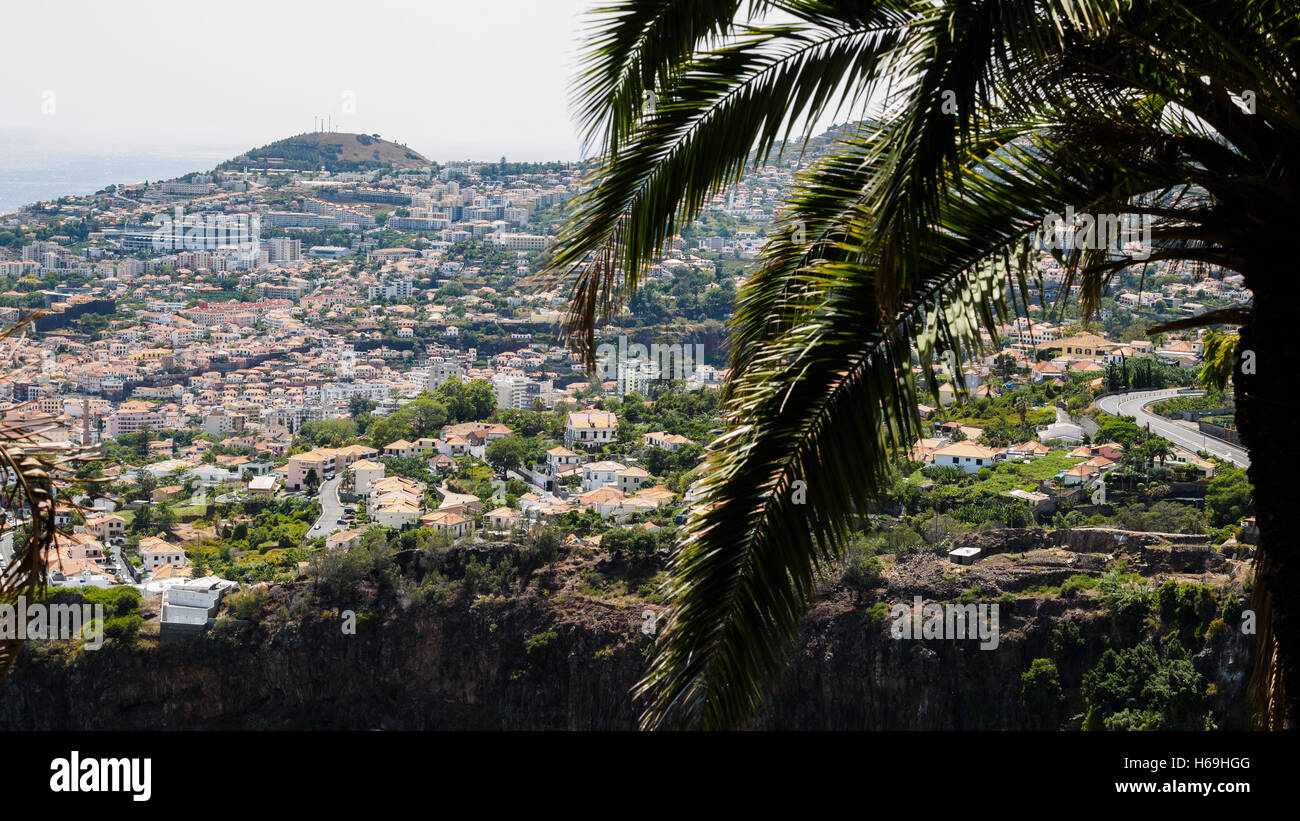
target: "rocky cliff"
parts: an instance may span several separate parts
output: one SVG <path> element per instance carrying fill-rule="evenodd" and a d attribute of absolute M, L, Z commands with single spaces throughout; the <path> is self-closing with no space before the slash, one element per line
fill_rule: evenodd
<path fill-rule="evenodd" d="M 225 617 L 202 638 L 159 642 L 154 627 L 131 644 L 112 641 L 93 653 L 64 643 L 28 643 L 14 672 L 0 686 L 0 727 L 14 729 L 632 729 L 637 713 L 628 691 L 643 672 L 652 638 L 642 629 L 661 607 L 639 596 L 602 591 L 600 582 L 626 571 L 615 557 L 574 553 L 522 575 L 509 594 L 464 593 L 466 555 L 441 559 L 435 585 L 418 562 L 398 561 L 399 573 L 354 595 L 338 594 L 316 577 L 265 589 L 243 605 L 243 618 Z M 1094 592 L 1050 588 L 1076 576 L 1097 575 L 1121 554 L 1151 580 L 1193 579 L 1222 593 L 1239 585 L 1245 564 L 1226 558 L 1202 542 L 1086 529 L 1071 532 L 1003 531 L 971 535 L 966 543 L 985 548 L 980 561 L 962 568 L 933 553 L 892 561 L 878 590 L 856 592 L 830 581 L 806 620 L 787 673 L 754 726 L 781 729 L 1016 729 L 1034 726 L 1021 700 L 1021 677 L 1035 658 L 1050 658 L 1052 627 L 1067 619 L 1079 625 L 1081 643 L 1060 670 L 1068 692 L 1118 636 Z M 881 604 L 911 603 L 917 595 L 929 602 L 994 602 L 1000 604 L 998 646 L 984 650 L 973 640 L 895 638 Z M 1252 659 L 1252 638 L 1232 629 L 1197 650 L 1192 662 L 1207 683 L 1219 727 L 1242 726 L 1241 700 Z"/>

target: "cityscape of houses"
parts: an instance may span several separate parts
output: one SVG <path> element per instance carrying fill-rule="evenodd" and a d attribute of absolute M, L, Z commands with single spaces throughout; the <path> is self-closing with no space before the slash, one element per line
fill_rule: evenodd
<path fill-rule="evenodd" d="M 12 340 L 0 386 L 0 410 L 9 422 L 40 430 L 52 446 L 137 446 L 139 460 L 103 465 L 101 480 L 149 485 L 148 496 L 125 503 L 100 495 L 66 517 L 68 533 L 46 557 L 56 585 L 136 584 L 149 591 L 181 590 L 168 612 L 192 627 L 227 587 L 223 580 L 194 579 L 183 528 L 129 536 L 127 524 L 143 505 L 168 505 L 210 516 L 214 505 L 260 498 L 317 498 L 323 511 L 306 535 L 331 549 L 355 546 L 369 527 L 432 529 L 454 540 L 503 538 L 578 511 L 617 525 L 650 527 L 648 514 L 682 508 L 684 494 L 650 471 L 647 454 L 706 444 L 668 429 L 621 440 L 618 415 L 592 403 L 641 393 L 676 376 L 679 390 L 715 390 L 727 377 L 718 354 L 672 373 L 652 360 L 622 360 L 596 380 L 557 336 L 569 299 L 563 287 L 537 276 L 563 204 L 583 186 L 581 168 L 560 163 L 489 176 L 490 165 L 453 163 L 419 170 L 318 171 L 250 166 L 148 185 L 125 185 L 0 217 L 0 231 L 36 232 L 44 238 L 0 249 L 0 274 L 12 287 L 1 295 L 0 322 L 30 321 L 30 332 Z M 1099 391 L 1108 366 L 1144 356 L 1186 368 L 1198 366 L 1204 348 L 1199 338 L 1109 339 L 1040 313 L 999 327 L 984 358 L 941 370 L 936 406 L 920 405 L 922 418 L 967 396 L 992 398 L 1019 383 L 1058 385 L 1081 376 Z M 725 237 L 701 231 L 674 240 L 645 276 L 668 283 L 704 271 L 711 278 L 755 258 L 764 240 L 763 230 L 799 165 L 761 166 L 704 206 L 710 220 L 732 220 Z M 947 423 L 911 447 L 912 461 L 974 473 L 1007 460 L 1031 460 L 1064 448 L 1077 462 L 1053 483 L 1105 494 L 1104 476 L 1123 456 L 1119 443 L 1086 444 L 1081 428 L 1064 415 L 1032 440 L 997 448 L 978 444 L 981 428 Z M 452 383 L 487 385 L 493 406 L 482 418 L 446 424 L 422 437 L 303 447 L 303 425 L 366 415 L 383 418 Z M 488 448 L 516 431 L 488 416 L 510 410 L 562 414 L 565 423 L 538 462 L 491 469 L 502 491 L 485 498 L 451 489 L 447 480 L 469 461 L 489 467 Z M 1203 300 L 1241 298 L 1240 276 L 1189 282 L 1174 277 L 1154 291 L 1115 294 L 1117 307 L 1201 311 Z M 1064 272 L 1046 255 L 1039 271 L 1048 290 L 1061 288 Z M 1177 448 L 1170 457 L 1211 473 L 1211 463 Z M 410 459 L 421 464 L 421 479 L 392 471 Z M 1049 493 L 1017 492 L 1037 509 Z M 625 332 L 619 321 L 601 329 L 609 339 Z M 255 230 L 210 230 L 232 221 Z M 617 443 L 619 459 L 601 456 Z"/>

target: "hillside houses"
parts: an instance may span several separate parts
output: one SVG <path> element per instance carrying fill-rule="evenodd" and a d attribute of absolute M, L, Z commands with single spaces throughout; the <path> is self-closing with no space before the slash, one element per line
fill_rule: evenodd
<path fill-rule="evenodd" d="M 981 469 L 992 465 L 996 459 L 1002 455 L 1002 451 L 965 441 L 945 445 L 933 451 L 933 464 L 937 467 L 951 466 L 956 467 L 968 473 L 976 473 Z"/>
<path fill-rule="evenodd" d="M 601 447 L 613 442 L 617 433 L 618 422 L 613 413 L 599 410 L 574 411 L 568 415 L 565 430 L 565 446 L 569 448 L 580 447 L 589 449 Z"/>
<path fill-rule="evenodd" d="M 424 510 L 424 502 L 427 484 L 399 476 L 390 476 L 376 479 L 370 483 L 366 498 L 370 517 L 378 525 L 399 529 L 416 521 Z"/>
<path fill-rule="evenodd" d="M 628 467 L 618 462 L 608 461 L 585 463 L 581 466 L 582 476 L 582 490 L 588 491 L 603 487 L 615 487 L 625 493 L 634 492 L 652 478 L 646 470 L 634 466 Z"/>
<path fill-rule="evenodd" d="M 657 447 L 673 453 L 683 446 L 694 443 L 687 437 L 660 431 L 644 434 L 642 438 L 646 446 Z"/>

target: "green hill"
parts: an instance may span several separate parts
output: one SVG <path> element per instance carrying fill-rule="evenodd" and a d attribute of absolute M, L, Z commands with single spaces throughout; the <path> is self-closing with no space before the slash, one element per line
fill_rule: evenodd
<path fill-rule="evenodd" d="M 216 170 L 235 169 L 247 166 L 304 170 L 319 170 L 322 166 L 331 173 L 369 170 L 377 168 L 418 169 L 432 164 L 429 160 L 408 147 L 372 135 L 328 132 L 299 134 L 249 151 L 219 165 Z"/>

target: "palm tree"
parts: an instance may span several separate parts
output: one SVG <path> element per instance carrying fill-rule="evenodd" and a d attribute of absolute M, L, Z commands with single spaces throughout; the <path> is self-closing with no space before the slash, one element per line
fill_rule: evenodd
<path fill-rule="evenodd" d="M 1300 296 L 1290 240 L 1300 208 L 1300 12 L 1286 0 L 932 0 L 613 0 L 592 19 L 576 93 L 577 116 L 588 144 L 602 158 L 557 242 L 550 270 L 572 279 L 568 337 L 594 368 L 596 322 L 616 316 L 651 263 L 710 198 L 780 149 L 807 139 L 815 124 L 844 111 L 856 122 L 802 175 L 731 320 L 730 376 L 724 392 L 725 433 L 712 443 L 693 510 L 674 550 L 670 608 L 647 675 L 638 688 L 645 727 L 736 727 L 750 725 L 780 671 L 821 567 L 843 557 L 850 524 L 886 490 L 891 455 L 907 447 L 920 432 L 910 365 L 919 360 L 934 392 L 933 362 L 953 352 L 972 356 L 1001 321 L 1028 313 L 1035 258 L 1046 215 L 1076 212 L 1149 220 L 1151 241 L 1138 252 L 1074 237 L 1060 294 L 1079 298 L 1089 317 L 1117 271 L 1161 262 L 1201 273 L 1240 272 L 1255 301 L 1163 327 L 1239 325 L 1239 348 L 1252 351 L 1255 367 L 1234 374 L 1239 429 L 1250 449 L 1260 531 L 1255 608 L 1261 623 L 1256 691 L 1260 727 L 1291 726 L 1300 692 L 1300 621 L 1292 603 L 1300 574 L 1286 494 L 1297 447 L 1268 439 L 1290 426 L 1284 383 L 1300 369 L 1300 347 L 1290 343 L 1286 315 Z M 806 482 L 806 505 L 792 501 L 794 482 Z"/>
<path fill-rule="evenodd" d="M 1164 466 L 1166 458 L 1173 453 L 1167 441 L 1158 437 L 1153 437 L 1145 444 L 1144 449 L 1154 465 L 1154 460 L 1158 459 L 1162 468 Z"/>
<path fill-rule="evenodd" d="M 1027 412 L 1032 405 L 1028 398 L 1023 396 L 1019 396 L 1014 401 L 1014 408 L 1019 418 L 1021 425 L 1026 423 Z"/>

